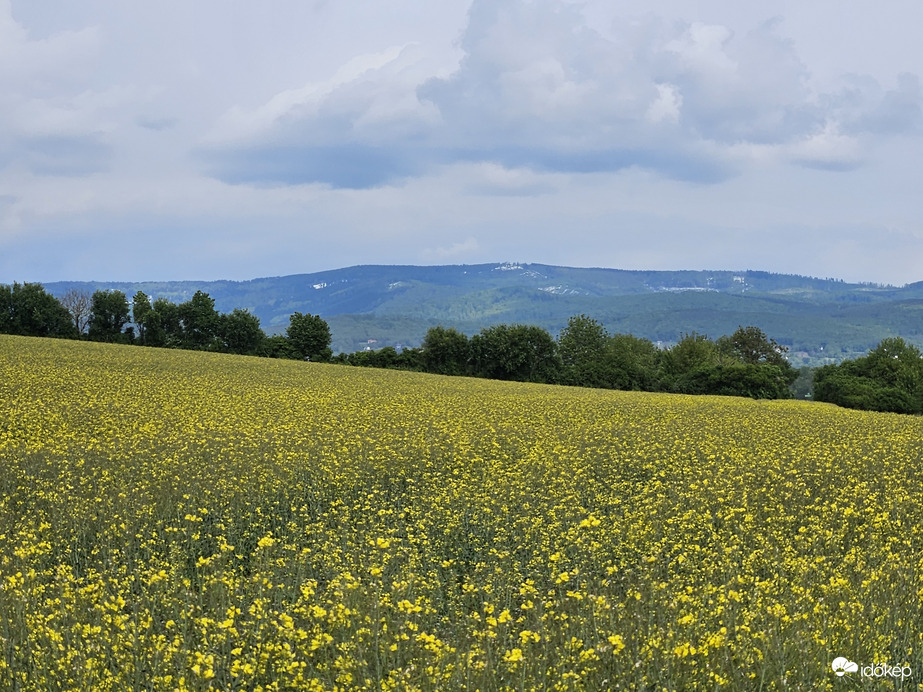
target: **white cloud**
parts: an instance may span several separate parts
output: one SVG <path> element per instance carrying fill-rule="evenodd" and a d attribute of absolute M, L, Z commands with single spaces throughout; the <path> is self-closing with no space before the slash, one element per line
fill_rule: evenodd
<path fill-rule="evenodd" d="M 214 129 L 205 139 L 205 145 L 228 143 L 258 144 L 274 136 L 274 129 L 288 129 L 289 123 L 322 118 L 324 109 L 346 111 L 341 115 L 358 120 L 374 121 L 377 110 L 380 118 L 389 110 L 394 111 L 394 103 L 404 101 L 414 93 L 415 84 L 401 83 L 401 72 L 407 61 L 399 62 L 405 54 L 407 46 L 393 46 L 382 52 L 357 56 L 338 69 L 330 79 L 279 93 L 263 105 L 251 111 L 235 106 L 220 118 Z M 348 103 L 352 94 L 357 94 L 359 102 L 350 109 Z M 309 140 L 314 132 L 291 133 Z M 381 103 L 384 99 L 391 103 Z"/>
<path fill-rule="evenodd" d="M 679 121 L 681 112 L 682 102 L 682 97 L 677 88 L 671 84 L 657 84 L 658 97 L 651 103 L 646 113 L 648 120 L 655 124 L 665 121 L 675 123 Z"/>
<path fill-rule="evenodd" d="M 698 22 L 694 22 L 676 38 L 668 41 L 665 46 L 666 50 L 675 53 L 683 67 L 693 73 L 713 75 L 716 82 L 725 83 L 735 79 L 737 71 L 737 63 L 726 54 L 726 47 L 732 36 L 730 29 L 720 25 L 709 25 Z"/>
<path fill-rule="evenodd" d="M 463 170 L 467 169 L 466 173 L 472 177 L 464 189 L 475 195 L 520 196 L 534 196 L 552 192 L 562 181 L 550 175 L 537 173 L 527 168 L 507 168 L 501 165 L 488 162 L 463 164 L 456 167 Z"/>
<path fill-rule="evenodd" d="M 833 123 L 828 123 L 823 131 L 809 136 L 800 141 L 793 143 L 786 148 L 787 158 L 795 163 L 809 167 L 834 170 L 847 170 L 861 165 L 863 161 L 863 156 L 860 143 L 857 138 L 841 134 L 837 126 Z"/>

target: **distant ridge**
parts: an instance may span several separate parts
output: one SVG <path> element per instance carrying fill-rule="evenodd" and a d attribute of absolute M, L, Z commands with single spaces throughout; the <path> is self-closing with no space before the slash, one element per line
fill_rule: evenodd
<path fill-rule="evenodd" d="M 80 290 L 119 289 L 131 298 L 138 289 L 153 297 L 182 303 L 200 289 L 214 298 L 219 312 L 244 307 L 258 316 L 266 332 L 283 331 L 292 312 L 321 314 L 332 325 L 334 351 L 352 351 L 370 347 L 418 345 L 427 329 L 437 323 L 471 333 L 495 323 L 524 323 L 540 325 L 556 335 L 571 315 L 585 313 L 603 322 L 610 331 L 628 333 L 668 344 L 693 331 L 715 337 L 731 332 L 741 324 L 754 324 L 790 349 L 793 363 L 819 364 L 863 353 L 887 336 L 900 336 L 914 343 L 923 344 L 923 281 L 899 287 L 749 270 L 741 271 L 714 270 L 652 271 L 570 267 L 504 262 L 487 264 L 430 266 L 402 265 L 364 265 L 312 273 L 238 281 L 101 282 L 57 282 L 45 284 L 50 293 L 61 295 L 72 287 Z"/>

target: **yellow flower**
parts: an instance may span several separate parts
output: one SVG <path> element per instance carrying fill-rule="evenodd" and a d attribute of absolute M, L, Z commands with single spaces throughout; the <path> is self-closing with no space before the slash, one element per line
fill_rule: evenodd
<path fill-rule="evenodd" d="M 523 660 L 523 651 L 519 648 L 514 648 L 506 652 L 503 657 L 504 661 L 509 663 L 513 663 L 518 662 Z"/>
<path fill-rule="evenodd" d="M 538 633 L 528 630 L 523 630 L 518 634 L 522 644 L 524 645 L 531 641 L 536 643 L 540 641 L 541 637 Z"/>

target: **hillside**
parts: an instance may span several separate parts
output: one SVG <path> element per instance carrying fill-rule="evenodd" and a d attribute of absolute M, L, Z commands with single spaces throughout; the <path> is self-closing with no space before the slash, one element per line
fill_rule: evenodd
<path fill-rule="evenodd" d="M 793 362 L 817 364 L 862 354 L 886 336 L 900 336 L 914 343 L 923 343 L 923 282 L 900 287 L 847 283 L 839 280 L 751 271 L 637 271 L 508 263 L 498 264 L 435 266 L 360 266 L 314 273 L 239 281 L 183 282 L 58 282 L 45 285 L 56 296 L 72 288 L 90 291 L 102 288 L 123 290 L 130 298 L 138 289 L 153 297 L 182 303 L 200 289 L 214 298 L 219 312 L 244 307 L 258 316 L 266 332 L 282 332 L 292 311 L 322 315 L 332 325 L 334 351 L 354 351 L 370 346 L 417 346 L 428 328 L 436 324 L 455 327 L 470 334 L 497 322 L 538 324 L 556 335 L 571 315 L 585 313 L 603 322 L 610 331 L 627 333 L 665 343 L 676 341 L 685 333 L 694 331 L 717 337 L 745 324 L 757 325 L 791 350 Z"/>

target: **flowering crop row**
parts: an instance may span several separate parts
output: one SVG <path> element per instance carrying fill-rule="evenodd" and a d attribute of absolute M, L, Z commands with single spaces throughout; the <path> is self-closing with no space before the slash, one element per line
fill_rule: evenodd
<path fill-rule="evenodd" d="M 599 391 L 18 337 L 0 337 L 0 690 L 369 690 L 836 689 L 844 683 L 829 667 L 834 658 L 911 667 L 913 686 L 923 680 L 923 559 L 921 419 L 850 411 L 820 404 Z"/>

